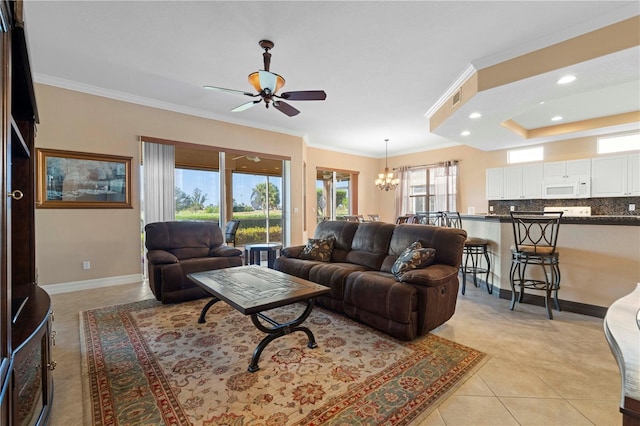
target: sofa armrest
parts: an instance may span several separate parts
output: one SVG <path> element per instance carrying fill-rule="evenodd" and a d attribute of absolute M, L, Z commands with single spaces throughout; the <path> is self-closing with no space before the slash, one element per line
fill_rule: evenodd
<path fill-rule="evenodd" d="M 209 250 L 209 256 L 214 257 L 229 257 L 240 256 L 242 255 L 242 251 L 234 247 L 226 245 L 220 245 L 215 247 L 214 247 Z"/>
<path fill-rule="evenodd" d="M 169 264 L 178 263 L 179 261 L 177 257 L 169 252 L 164 250 L 149 250 L 147 253 L 147 258 L 151 264 Z"/>
<path fill-rule="evenodd" d="M 302 250 L 307 246 L 303 245 L 299 245 L 297 246 L 292 246 L 284 248 L 281 251 L 281 255 L 285 257 L 292 258 L 299 258 L 299 257 L 302 252 Z"/>
<path fill-rule="evenodd" d="M 458 268 L 449 265 L 439 264 L 433 264 L 425 268 L 419 268 L 408 271 L 401 276 L 400 281 L 407 284 L 412 284 L 431 287 L 436 287 L 441 285 L 446 282 L 450 281 L 452 276 L 457 276 L 458 272 Z"/>

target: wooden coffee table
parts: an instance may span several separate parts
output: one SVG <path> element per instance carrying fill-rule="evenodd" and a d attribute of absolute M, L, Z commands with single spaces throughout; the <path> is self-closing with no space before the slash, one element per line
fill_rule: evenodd
<path fill-rule="evenodd" d="M 255 265 L 250 265 L 188 274 L 187 277 L 214 297 L 203 307 L 198 322 L 204 324 L 206 314 L 211 306 L 221 300 L 230 305 L 238 311 L 245 315 L 250 315 L 253 323 L 259 330 L 267 334 L 257 346 L 254 352 L 247 371 L 254 372 L 259 369 L 258 364 L 261 353 L 269 343 L 279 337 L 298 331 L 306 333 L 308 340 L 307 347 L 312 348 L 317 347 L 314 336 L 310 329 L 301 325 L 312 312 L 315 297 L 329 293 L 329 288 L 324 286 L 271 269 Z M 291 304 L 296 302 L 306 302 L 307 306 L 299 317 L 282 324 L 264 314 L 264 311 Z M 270 323 L 272 327 L 265 326 L 260 319 Z"/>

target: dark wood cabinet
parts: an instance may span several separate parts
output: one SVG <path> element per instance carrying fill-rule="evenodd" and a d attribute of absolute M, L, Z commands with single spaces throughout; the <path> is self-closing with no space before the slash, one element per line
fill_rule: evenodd
<path fill-rule="evenodd" d="M 0 148 L 1 161 L 0 184 L 0 425 L 40 425 L 48 422 L 53 393 L 52 370 L 56 365 L 51 359 L 52 317 L 50 296 L 37 285 L 35 261 L 35 132 L 38 119 L 22 10 L 22 1 L 0 0 Z"/>

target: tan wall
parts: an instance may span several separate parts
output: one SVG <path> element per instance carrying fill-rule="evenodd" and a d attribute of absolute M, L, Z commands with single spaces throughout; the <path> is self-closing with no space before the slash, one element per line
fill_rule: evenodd
<path fill-rule="evenodd" d="M 141 273 L 140 212 L 139 174 L 140 150 L 139 136 L 143 135 L 192 143 L 286 156 L 291 158 L 292 187 L 292 207 L 302 207 L 302 166 L 303 142 L 300 138 L 147 107 L 43 85 L 35 85 L 40 119 L 37 131 L 36 147 L 127 156 L 133 157 L 132 192 L 133 209 L 36 209 L 36 259 L 40 285 L 64 283 L 130 275 Z M 292 215 L 292 241 L 302 241 L 302 208 Z M 82 270 L 83 260 L 91 260 L 91 270 Z"/>

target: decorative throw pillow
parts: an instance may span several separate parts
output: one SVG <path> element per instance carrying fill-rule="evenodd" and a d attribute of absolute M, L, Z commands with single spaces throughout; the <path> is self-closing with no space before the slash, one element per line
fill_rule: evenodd
<path fill-rule="evenodd" d="M 307 244 L 302 251 L 300 255 L 300 259 L 315 260 L 325 262 L 329 262 L 332 254 L 333 248 L 335 241 L 335 237 L 330 237 L 326 239 L 309 239 Z"/>
<path fill-rule="evenodd" d="M 406 272 L 413 269 L 429 266 L 433 262 L 435 255 L 435 249 L 431 248 L 424 248 L 420 240 L 413 243 L 402 252 L 394 263 L 391 269 L 392 274 L 399 278 Z"/>

